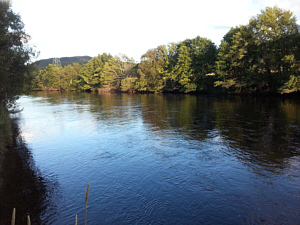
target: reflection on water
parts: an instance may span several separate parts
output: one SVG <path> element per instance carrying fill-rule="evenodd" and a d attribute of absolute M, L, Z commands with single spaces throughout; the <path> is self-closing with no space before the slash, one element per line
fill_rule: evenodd
<path fill-rule="evenodd" d="M 29 162 L 34 160 L 39 172 L 33 172 L 35 179 L 41 179 L 44 185 L 43 198 L 50 198 L 57 210 L 46 209 L 36 215 L 42 224 L 74 224 L 74 216 L 78 213 L 80 225 L 84 219 L 84 194 L 87 184 L 91 182 L 87 224 L 297 224 L 300 218 L 299 206 L 300 133 L 300 102 L 296 100 L 288 100 L 269 98 L 198 96 L 194 95 L 114 94 L 36 92 L 29 96 L 24 96 L 19 101 L 24 110 L 20 116 L 20 124 L 21 134 L 32 154 Z M 53 186 L 46 184 L 45 180 L 59 183 Z"/>
<path fill-rule="evenodd" d="M 0 136 L 1 141 L 5 141 L 7 150 L 1 155 L 0 170 L 0 224 L 10 224 L 13 208 L 16 208 L 16 224 L 26 224 L 27 219 L 27 215 L 32 215 L 32 224 L 41 224 L 43 220 L 47 221 L 47 220 L 51 221 L 52 218 L 56 214 L 55 209 L 55 205 L 53 205 L 52 198 L 56 185 L 54 180 L 49 180 L 49 178 L 44 178 L 40 173 L 35 164 L 34 160 L 30 151 L 27 147 L 19 133 L 18 121 L 16 117 L 10 121 L 8 117 L 5 120 L 6 128 L 1 127 L 6 134 Z M 10 142 L 3 140 L 9 136 L 10 136 Z M 50 216 L 51 218 L 47 218 L 46 211 Z"/>

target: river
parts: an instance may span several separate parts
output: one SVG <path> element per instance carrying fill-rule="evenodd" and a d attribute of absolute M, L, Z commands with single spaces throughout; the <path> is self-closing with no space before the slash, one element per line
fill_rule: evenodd
<path fill-rule="evenodd" d="M 30 95 L 21 97 L 18 101 L 23 111 L 13 116 L 18 123 L 18 150 L 15 157 L 19 160 L 2 167 L 7 181 L 1 187 L 6 192 L 5 203 L 1 205 L 3 213 L 0 220 L 5 224 L 9 224 L 12 208 L 16 206 L 18 221 L 25 223 L 27 213 L 35 224 L 75 224 L 75 215 L 78 215 L 78 224 L 266 224 L 300 224 L 300 100 L 296 100 L 266 97 L 254 97 L 158 94 L 102 94 L 69 92 L 65 93 L 53 92 L 35 92 Z M 89 199 L 85 210 L 85 192 L 90 182 Z"/>

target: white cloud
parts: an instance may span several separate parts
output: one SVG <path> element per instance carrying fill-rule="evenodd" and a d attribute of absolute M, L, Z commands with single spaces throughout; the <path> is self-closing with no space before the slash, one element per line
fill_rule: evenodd
<path fill-rule="evenodd" d="M 107 52 L 113 54 L 124 53 L 138 60 L 148 49 L 172 42 L 178 42 L 188 38 L 193 38 L 197 36 L 206 37 L 218 44 L 230 27 L 247 23 L 251 17 L 256 15 L 266 6 L 277 5 L 285 9 L 289 9 L 299 17 L 299 0 L 272 1 L 264 0 L 227 0 L 152 0 L 91 0 L 54 0 L 50 1 L 32 0 L 13 0 L 13 9 L 20 14 L 25 25 L 26 30 L 32 37 L 31 43 L 36 45 L 41 54 L 40 58 L 61 57 L 65 56 L 86 55 L 94 56 L 100 53 Z"/>

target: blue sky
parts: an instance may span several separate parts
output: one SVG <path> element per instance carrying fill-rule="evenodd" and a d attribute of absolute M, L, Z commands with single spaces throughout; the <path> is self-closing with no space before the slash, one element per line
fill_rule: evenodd
<path fill-rule="evenodd" d="M 105 52 L 115 55 L 122 53 L 139 61 L 141 55 L 149 49 L 165 44 L 199 36 L 208 38 L 218 45 L 223 37 L 232 26 L 247 24 L 250 18 L 258 14 L 267 6 L 275 6 L 292 11 L 298 19 L 298 25 L 300 18 L 300 0 L 180 0 L 79 0 L 11 0 L 13 10 L 21 15 L 27 33 L 32 37 L 30 45 L 35 47 L 40 53 L 39 59 L 59 57 L 88 55 L 92 57 Z"/>

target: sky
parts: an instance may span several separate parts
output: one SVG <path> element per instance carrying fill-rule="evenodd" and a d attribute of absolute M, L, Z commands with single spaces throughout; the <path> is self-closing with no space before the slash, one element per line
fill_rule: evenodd
<path fill-rule="evenodd" d="M 114 55 L 121 53 L 133 58 L 134 60 L 139 61 L 141 56 L 150 49 L 173 42 L 177 43 L 186 39 L 198 36 L 208 38 L 218 45 L 230 28 L 235 26 L 247 24 L 252 17 L 257 15 L 263 9 L 268 6 L 272 7 L 276 5 L 281 8 L 293 12 L 297 19 L 298 25 L 300 18 L 300 0 L 183 0 L 79 0 L 11 0 L 13 12 L 20 14 L 21 18 L 25 25 L 25 30 L 31 37 L 29 44 L 41 53 L 36 60 L 57 57 L 83 56 L 87 55 L 93 57 L 105 52 Z"/>

